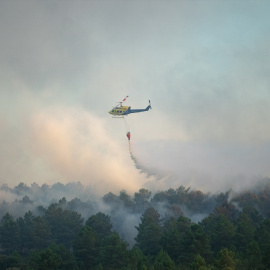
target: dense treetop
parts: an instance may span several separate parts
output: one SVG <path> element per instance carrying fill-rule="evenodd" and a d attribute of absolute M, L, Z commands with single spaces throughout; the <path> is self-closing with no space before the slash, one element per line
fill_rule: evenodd
<path fill-rule="evenodd" d="M 1 191 L 9 201 L 2 201 L 0 205 L 0 270 L 12 267 L 18 269 L 176 269 L 270 269 L 269 255 L 270 249 L 270 179 L 265 179 L 264 183 L 253 190 L 246 190 L 240 193 L 235 193 L 231 190 L 218 194 L 207 194 L 201 191 L 183 187 L 154 193 L 145 189 L 141 189 L 132 196 L 122 189 L 118 195 L 111 192 L 107 193 L 99 200 L 95 197 L 87 196 L 89 189 L 78 183 L 71 183 L 64 185 L 59 183 L 52 186 L 34 184 L 30 187 L 22 183 L 12 189 L 5 185 L 1 187 Z"/>

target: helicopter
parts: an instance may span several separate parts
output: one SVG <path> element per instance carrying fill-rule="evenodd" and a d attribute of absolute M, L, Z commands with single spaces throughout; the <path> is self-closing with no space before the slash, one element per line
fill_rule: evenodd
<path fill-rule="evenodd" d="M 151 107 L 150 100 L 149 101 L 149 105 L 144 109 L 131 109 L 131 107 L 129 106 L 123 106 L 122 103 L 125 102 L 128 97 L 127 95 L 118 105 L 108 112 L 109 113 L 113 115 L 115 117 L 124 117 L 126 115 L 133 113 L 137 113 L 147 111 L 152 108 Z"/>

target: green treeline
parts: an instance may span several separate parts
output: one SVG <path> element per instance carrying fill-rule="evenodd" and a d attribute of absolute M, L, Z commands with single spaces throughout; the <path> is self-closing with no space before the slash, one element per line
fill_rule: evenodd
<path fill-rule="evenodd" d="M 181 187 L 151 194 L 148 190 L 142 189 L 135 193 L 133 197 L 122 191 L 117 195 L 110 192 L 103 197 L 104 211 L 98 211 L 84 218 L 76 209 L 83 209 L 83 213 L 87 213 L 86 208 L 97 209 L 92 202 L 83 202 L 77 198 L 68 201 L 64 198 L 46 207 L 41 205 L 25 212 L 26 206 L 35 204 L 28 195 L 15 203 L 21 212 L 21 216 L 15 217 L 7 211 L 1 216 L 0 227 L 0 269 L 26 269 L 30 270 L 63 269 L 155 269 L 220 269 L 270 269 L 270 184 L 268 182 L 255 191 L 247 191 L 233 195 L 229 192 L 211 195 Z M 128 215 L 130 222 L 127 226 L 133 236 L 132 246 L 128 241 L 127 230 L 121 231 Z M 3 201 L 0 207 L 0 213 L 8 209 L 9 203 Z M 195 221 L 197 215 L 204 218 Z M 24 189 L 27 187 L 21 184 L 20 188 Z"/>

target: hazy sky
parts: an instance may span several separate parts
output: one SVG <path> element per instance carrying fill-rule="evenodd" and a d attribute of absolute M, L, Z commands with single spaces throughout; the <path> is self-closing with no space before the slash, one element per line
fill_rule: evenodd
<path fill-rule="evenodd" d="M 175 188 L 181 185 L 213 191 L 230 187 L 244 188 L 260 178 L 270 176 L 270 64 L 270 1 L 264 1 L 121 1 L 14 1 L 0 1 L 0 184 L 7 183 L 10 187 L 22 182 L 27 184 L 78 181 L 88 184 L 101 193 L 120 190 L 135 191 L 142 187 L 148 187 L 152 189 Z M 130 105 L 134 108 L 145 108 L 150 98 L 153 109 L 149 112 L 131 115 L 126 118 L 131 134 L 132 152 L 142 170 L 135 167 L 129 153 L 125 122 L 121 119 L 113 119 L 107 112 L 126 96 L 130 96 L 125 105 Z M 152 171 L 152 176 L 147 178 L 147 171 Z"/>

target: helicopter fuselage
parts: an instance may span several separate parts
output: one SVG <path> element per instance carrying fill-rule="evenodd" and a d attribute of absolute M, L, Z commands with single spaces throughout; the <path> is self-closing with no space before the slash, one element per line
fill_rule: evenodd
<path fill-rule="evenodd" d="M 123 116 L 133 113 L 137 113 L 147 111 L 151 108 L 151 107 L 150 103 L 145 109 L 131 109 L 131 107 L 129 106 L 124 106 L 116 107 L 109 111 L 108 113 L 109 113 L 115 116 Z"/>

